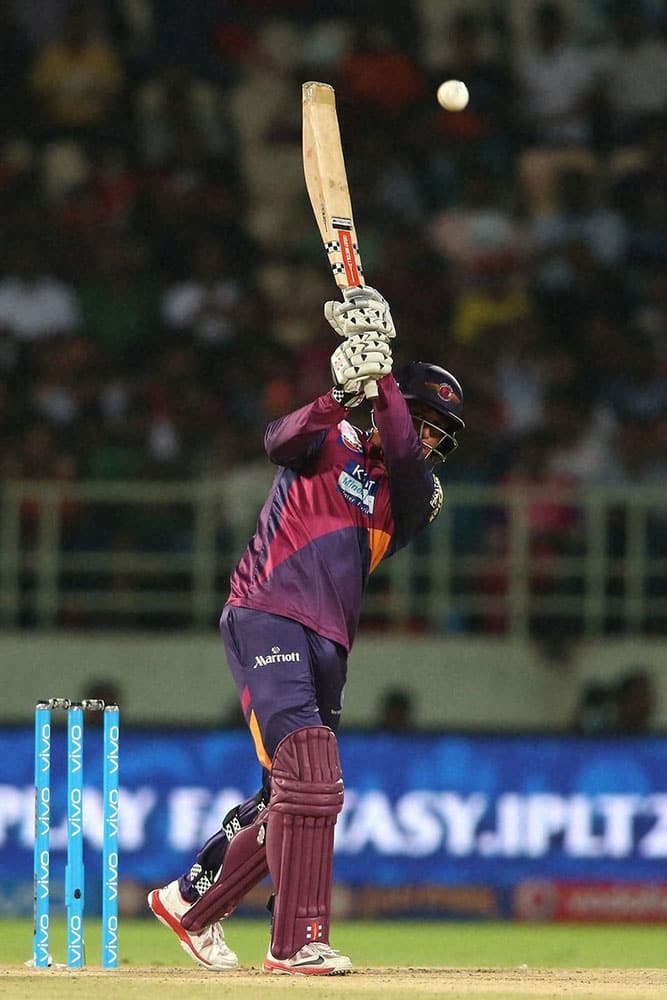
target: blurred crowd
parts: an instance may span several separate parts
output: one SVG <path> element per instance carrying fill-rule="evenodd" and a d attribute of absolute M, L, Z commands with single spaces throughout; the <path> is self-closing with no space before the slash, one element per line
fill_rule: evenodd
<path fill-rule="evenodd" d="M 634 736 L 648 734 L 655 726 L 659 702 L 655 673 L 642 664 L 633 665 L 623 671 L 615 681 L 606 684 L 598 681 L 588 681 L 583 686 L 575 710 L 572 727 L 573 731 L 581 735 L 593 735 L 597 736 L 614 735 Z"/>
<path fill-rule="evenodd" d="M 357 2 L 124 0 L 1 0 L 0 203 L 0 422 L 2 479 L 184 478 L 225 473 L 260 456 L 265 421 L 327 389 L 331 335 L 320 308 L 333 289 L 303 184 L 300 144 L 301 82 L 319 78 L 335 85 L 366 278 L 389 298 L 399 332 L 397 360 L 430 359 L 454 370 L 466 389 L 465 450 L 449 475 L 477 482 L 664 484 L 667 478 L 667 203 L 666 199 L 667 15 L 659 0 L 559 0 Z M 450 76 L 466 81 L 472 98 L 464 113 L 446 113 L 435 102 L 436 85 Z"/>

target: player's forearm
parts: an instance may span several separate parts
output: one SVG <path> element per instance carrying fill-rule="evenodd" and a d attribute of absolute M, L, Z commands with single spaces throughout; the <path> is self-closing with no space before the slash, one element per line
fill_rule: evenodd
<path fill-rule="evenodd" d="M 310 403 L 290 413 L 271 422 L 266 429 L 264 440 L 266 453 L 271 461 L 275 464 L 288 467 L 299 463 L 313 453 L 320 444 L 326 432 L 344 418 L 346 411 L 327 393 Z"/>
<path fill-rule="evenodd" d="M 424 460 L 422 447 L 405 401 L 392 375 L 378 381 L 379 396 L 374 405 L 375 422 L 380 434 L 390 490 L 392 513 L 394 519 L 396 547 L 400 548 L 428 522 L 434 509 L 434 476 Z"/>
<path fill-rule="evenodd" d="M 385 463 L 390 480 L 395 477 L 404 475 L 412 478 L 415 474 L 419 474 L 424 466 L 422 448 L 406 402 L 392 374 L 378 381 L 379 396 L 374 405 L 374 420 L 380 436 Z"/>

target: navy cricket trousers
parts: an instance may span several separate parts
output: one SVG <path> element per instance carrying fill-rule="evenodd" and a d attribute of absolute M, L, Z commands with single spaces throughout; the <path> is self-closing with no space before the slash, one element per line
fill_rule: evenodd
<path fill-rule="evenodd" d="M 347 654 L 344 648 L 293 620 L 265 612 L 227 605 L 223 612 L 220 625 L 229 667 L 233 676 L 260 763 L 268 768 L 275 749 L 283 738 L 296 729 L 308 726 L 325 725 L 335 731 L 340 721 L 347 670 Z"/>

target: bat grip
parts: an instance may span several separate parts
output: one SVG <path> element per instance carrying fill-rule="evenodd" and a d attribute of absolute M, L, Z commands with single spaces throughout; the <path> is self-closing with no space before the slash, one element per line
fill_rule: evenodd
<path fill-rule="evenodd" d="M 378 397 L 378 390 L 376 381 L 371 380 L 364 383 L 364 392 L 366 399 L 371 400 Z M 354 297 L 351 297 L 351 301 L 354 301 Z"/>

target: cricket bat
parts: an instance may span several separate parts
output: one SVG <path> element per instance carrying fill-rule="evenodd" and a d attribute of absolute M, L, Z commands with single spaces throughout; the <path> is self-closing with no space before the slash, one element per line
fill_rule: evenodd
<path fill-rule="evenodd" d="M 340 289 L 363 285 L 364 279 L 345 166 L 333 87 L 324 83 L 311 81 L 302 85 L 302 105 L 303 164 L 306 187 L 335 282 Z M 366 398 L 377 397 L 377 385 L 369 380 L 364 387 Z"/>

